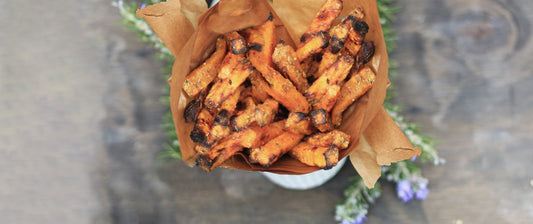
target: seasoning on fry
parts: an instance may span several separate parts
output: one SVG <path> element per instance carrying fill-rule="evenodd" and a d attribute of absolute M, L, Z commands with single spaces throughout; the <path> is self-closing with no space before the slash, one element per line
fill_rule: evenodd
<path fill-rule="evenodd" d="M 374 52 L 373 42 L 364 40 L 369 27 L 363 20 L 364 12 L 358 8 L 353 11 L 339 23 L 332 27 L 342 8 L 342 0 L 326 0 L 308 28 L 302 36 L 301 41 L 297 48 L 281 41 L 276 45 L 275 26 L 272 13 L 261 25 L 227 33 L 217 39 L 216 49 L 206 61 L 187 76 L 184 86 L 184 92 L 190 97 L 195 97 L 186 106 L 183 116 L 187 122 L 195 122 L 190 138 L 198 144 L 194 147 L 198 154 L 196 164 L 208 172 L 222 165 L 236 154 L 247 157 L 252 166 L 269 167 L 286 155 L 291 157 L 306 165 L 327 169 L 336 165 L 339 159 L 339 153 L 349 147 L 350 135 L 336 129 L 341 123 L 343 112 L 370 89 L 376 77 L 371 68 L 364 65 L 369 62 Z"/>

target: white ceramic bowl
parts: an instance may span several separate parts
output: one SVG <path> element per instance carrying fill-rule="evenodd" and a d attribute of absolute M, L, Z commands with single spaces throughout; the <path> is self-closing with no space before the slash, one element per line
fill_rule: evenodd
<path fill-rule="evenodd" d="M 346 161 L 346 157 L 339 161 L 337 165 L 332 168 L 328 170 L 321 170 L 307 174 L 299 175 L 286 175 L 276 174 L 268 172 L 262 172 L 263 175 L 269 179 L 269 180 L 277 185 L 287 189 L 298 190 L 305 190 L 314 188 L 320 186 L 328 181 L 336 175 L 340 170 L 343 166 Z"/>

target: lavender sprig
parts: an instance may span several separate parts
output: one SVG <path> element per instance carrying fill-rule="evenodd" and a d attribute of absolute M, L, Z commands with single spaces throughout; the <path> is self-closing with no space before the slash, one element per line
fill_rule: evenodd
<path fill-rule="evenodd" d="M 360 176 L 354 176 L 351 181 L 351 183 L 344 192 L 345 200 L 341 203 L 336 206 L 335 220 L 340 222 L 342 224 L 360 224 L 367 220 L 366 216 L 369 208 L 381 194 L 380 186 L 379 183 L 376 183 L 374 188 L 372 189 L 367 188 L 364 182 Z"/>

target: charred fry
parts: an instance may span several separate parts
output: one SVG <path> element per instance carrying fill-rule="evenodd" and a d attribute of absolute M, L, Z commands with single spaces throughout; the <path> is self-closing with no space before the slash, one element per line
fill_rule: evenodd
<path fill-rule="evenodd" d="M 356 63 L 357 68 L 359 68 L 365 64 L 370 61 L 371 58 L 374 54 L 375 49 L 374 45 L 375 44 L 371 41 L 367 42 L 364 42 L 361 47 L 356 57 Z"/>
<path fill-rule="evenodd" d="M 271 140 L 262 146 L 258 148 L 252 148 L 250 155 L 250 161 L 257 163 L 265 167 L 269 167 L 272 163 L 276 161 L 284 154 L 297 144 L 304 136 L 303 134 L 297 134 L 290 132 L 285 132 Z"/>
<path fill-rule="evenodd" d="M 305 95 L 311 104 L 311 105 L 315 105 L 322 97 L 326 92 L 328 88 L 333 85 L 337 85 L 345 79 L 351 68 L 354 62 L 354 58 L 348 54 L 341 57 L 332 65 L 314 82 L 306 92 Z"/>
<path fill-rule="evenodd" d="M 330 120 L 329 113 L 325 112 L 327 111 L 323 109 L 319 109 L 311 112 L 311 121 L 312 123 L 319 131 L 324 132 L 329 131 L 333 129 L 333 127 Z"/>
<path fill-rule="evenodd" d="M 300 41 L 303 42 L 307 42 L 307 38 L 315 35 L 321 32 L 328 31 L 334 21 L 339 15 L 342 11 L 343 5 L 341 0 L 327 0 L 321 7 L 318 13 L 316 14 L 308 28 L 304 33 Z"/>
<path fill-rule="evenodd" d="M 243 149 L 243 142 L 253 142 L 257 138 L 257 134 L 258 128 L 251 128 L 238 132 L 234 132 L 229 136 L 222 140 L 210 150 L 207 154 L 201 155 L 197 158 L 196 162 L 198 166 L 206 171 L 210 171 L 215 168 L 219 166 L 229 158 L 239 151 Z"/>
<path fill-rule="evenodd" d="M 212 145 L 219 140 L 229 135 L 230 134 L 229 121 L 234 112 L 239 99 L 240 95 L 244 88 L 243 86 L 240 86 L 230 97 L 221 104 L 219 113 L 215 117 L 212 127 L 206 141 L 205 145 L 211 146 Z"/>
<path fill-rule="evenodd" d="M 205 142 L 207 138 L 207 136 L 210 131 L 211 126 L 214 120 L 214 118 L 212 114 L 206 109 L 202 109 L 197 118 L 196 123 L 193 130 L 190 135 L 191 140 L 198 143 Z"/>
<path fill-rule="evenodd" d="M 298 111 L 307 112 L 309 108 L 306 100 L 291 82 L 285 78 L 271 66 L 267 63 L 271 60 L 273 49 L 263 47 L 275 43 L 266 41 L 274 41 L 274 36 L 270 37 L 271 32 L 273 36 L 274 25 L 272 20 L 267 20 L 264 24 L 259 27 L 264 29 L 256 32 L 250 30 L 249 42 L 263 44 L 261 51 L 251 49 L 249 52 L 248 57 L 251 63 L 262 75 L 269 84 L 270 89 L 267 89 L 269 95 L 270 95 L 291 111 Z"/>
<path fill-rule="evenodd" d="M 199 114 L 203 107 L 203 101 L 205 97 L 206 91 L 202 91 L 197 98 L 196 98 L 188 103 L 185 109 L 184 114 L 184 118 L 186 122 L 196 122 L 196 120 Z"/>
<path fill-rule="evenodd" d="M 317 78 L 338 59 L 341 50 L 344 46 L 347 39 L 349 33 L 352 29 L 352 21 L 353 23 L 352 17 L 348 16 L 350 17 L 345 18 L 342 23 L 335 25 L 330 31 L 330 42 L 328 48 L 324 52 L 318 71 L 315 75 L 315 78 Z"/>
<path fill-rule="evenodd" d="M 339 126 L 341 124 L 343 111 L 354 102 L 361 96 L 363 95 L 371 88 L 376 77 L 373 71 L 368 67 L 364 67 L 357 72 L 357 73 L 352 75 L 348 81 L 342 86 L 340 94 L 338 99 L 331 112 L 332 122 L 335 126 Z"/>
<path fill-rule="evenodd" d="M 276 47 L 272 56 L 273 61 L 281 71 L 284 74 L 288 77 L 300 92 L 304 92 L 309 87 L 308 83 L 306 79 L 306 75 L 300 66 L 300 64 L 296 56 L 296 52 L 294 50 L 291 46 L 280 43 Z"/>
<path fill-rule="evenodd" d="M 290 112 L 287 119 L 285 123 L 285 130 L 290 132 L 308 135 L 314 132 L 316 130 L 315 129 L 312 124 L 309 117 L 305 114 L 300 112 Z"/>
<path fill-rule="evenodd" d="M 253 99 L 254 98 L 249 97 L 245 99 L 245 109 L 237 114 L 231 118 L 231 126 L 233 130 L 238 132 L 247 126 L 255 121 L 255 117 L 256 105 Z"/>
<path fill-rule="evenodd" d="M 360 45 L 362 44 L 365 37 L 368 32 L 369 28 L 367 23 L 363 21 L 357 21 L 353 23 L 353 27 L 352 31 L 350 31 L 348 36 L 351 41 L 358 45 Z"/>
<path fill-rule="evenodd" d="M 299 61 L 302 61 L 311 56 L 320 52 L 329 45 L 329 36 L 327 32 L 320 32 L 315 35 L 308 38 L 309 39 L 305 43 L 301 43 L 297 50 L 296 51 L 296 55 Z"/>
<path fill-rule="evenodd" d="M 328 169 L 336 165 L 338 161 L 338 155 L 339 149 L 346 149 L 349 144 L 350 136 L 343 132 L 336 130 L 326 133 L 321 133 L 310 136 L 305 141 L 300 143 L 293 148 L 289 153 L 289 154 L 303 163 L 312 166 L 317 166 L 321 168 Z"/>
<path fill-rule="evenodd" d="M 289 155 L 303 163 L 310 166 L 316 166 L 323 169 L 330 169 L 338 163 L 339 158 L 339 149 L 335 146 L 320 146 L 312 145 L 306 142 L 301 142 L 289 151 Z"/>
<path fill-rule="evenodd" d="M 230 115 L 231 112 L 227 110 L 222 110 L 215 116 L 213 124 L 204 144 L 204 145 L 209 146 L 213 145 L 214 143 L 230 134 L 229 121 L 231 114 Z"/>
<path fill-rule="evenodd" d="M 339 150 L 346 149 L 349 144 L 350 136 L 343 132 L 336 130 L 326 133 L 321 133 L 310 136 L 305 141 L 300 143 L 293 148 L 289 153 L 289 154 L 303 163 L 312 166 L 317 166 L 325 169 L 329 169 L 333 166 L 335 166 L 338 161 L 338 154 Z"/>
<path fill-rule="evenodd" d="M 226 41 L 221 37 L 216 40 L 216 49 L 214 53 L 203 63 L 197 68 L 188 74 L 183 84 L 183 89 L 188 96 L 192 97 L 197 95 L 201 91 L 205 89 L 217 76 L 218 69 L 220 64 L 223 59 L 226 52 Z"/>
<path fill-rule="evenodd" d="M 247 42 L 244 37 L 241 36 L 238 32 L 234 31 L 225 35 L 226 38 L 230 46 L 231 52 L 232 53 L 236 55 L 245 53 L 247 50 Z"/>
<path fill-rule="evenodd" d="M 246 58 L 241 58 L 237 63 L 228 78 L 219 74 L 219 80 L 214 84 L 206 98 L 204 104 L 207 109 L 212 110 L 216 108 L 225 100 L 234 93 L 237 88 L 242 84 L 253 71 L 253 67 Z"/>
<path fill-rule="evenodd" d="M 334 54 L 339 53 L 342 48 L 343 48 L 345 43 L 348 36 L 348 34 L 351 29 L 351 22 L 348 20 L 344 20 L 343 23 L 337 25 L 332 28 L 330 32 L 331 40 L 330 38 L 329 51 L 330 52 Z"/>
<path fill-rule="evenodd" d="M 272 59 L 272 54 L 274 50 L 275 40 L 275 27 L 272 12 L 266 21 L 261 25 L 257 27 L 249 29 L 248 33 L 248 37 L 249 49 L 248 56 L 253 65 L 260 71 L 264 70 L 263 66 L 273 66 Z"/>

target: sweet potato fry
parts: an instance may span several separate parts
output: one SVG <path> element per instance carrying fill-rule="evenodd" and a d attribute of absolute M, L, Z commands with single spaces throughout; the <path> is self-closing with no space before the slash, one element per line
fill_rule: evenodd
<path fill-rule="evenodd" d="M 272 60 L 285 76 L 288 77 L 300 92 L 304 92 L 309 86 L 306 77 L 307 77 L 305 73 L 300 66 L 300 64 L 296 56 L 296 53 L 292 47 L 283 43 L 279 43 L 275 48 L 274 52 L 272 55 Z"/>
<path fill-rule="evenodd" d="M 354 102 L 361 96 L 363 95 L 371 88 L 376 77 L 374 73 L 370 68 L 365 66 L 350 77 L 350 78 L 342 87 L 338 98 L 331 112 L 332 121 L 333 125 L 338 126 L 342 123 L 342 113 Z"/>
<path fill-rule="evenodd" d="M 341 0 L 327 0 L 321 7 L 318 13 L 316 14 L 308 28 L 304 33 L 300 41 L 303 42 L 307 42 L 307 37 L 314 36 L 320 32 L 324 32 L 329 30 L 334 21 L 339 15 L 342 11 L 343 5 Z"/>
<path fill-rule="evenodd" d="M 220 66 L 221 61 L 223 60 L 226 53 L 226 42 L 223 37 L 219 37 L 216 42 L 216 49 L 209 58 L 205 60 L 202 64 L 187 75 L 183 84 L 183 89 L 188 96 L 193 97 L 197 95 L 201 91 L 205 89 L 217 76 L 218 70 Z"/>
<path fill-rule="evenodd" d="M 331 36 L 329 46 L 325 49 L 318 71 L 315 75 L 315 78 L 317 78 L 338 59 L 341 50 L 344 46 L 349 33 L 352 29 L 352 17 L 348 17 L 343 20 L 343 22 L 334 26 L 329 32 L 330 36 Z"/>
<path fill-rule="evenodd" d="M 340 53 L 332 53 L 329 47 L 328 47 L 322 55 L 321 60 L 318 64 L 318 66 L 315 72 L 312 73 L 312 75 L 315 80 L 319 78 L 320 78 L 321 75 L 324 74 L 325 70 L 329 68 L 335 61 L 337 61 L 340 55 Z"/>
<path fill-rule="evenodd" d="M 308 38 L 309 39 L 305 43 L 301 43 L 296 51 L 296 55 L 298 59 L 300 62 L 311 56 L 316 54 L 320 52 L 329 45 L 329 34 L 326 32 L 320 32 L 315 35 Z"/>
<path fill-rule="evenodd" d="M 349 19 L 352 20 L 357 20 L 361 21 L 365 16 L 365 14 L 363 10 L 360 8 L 358 7 L 356 8 L 351 12 L 350 13 L 348 16 Z M 349 18 L 349 17 L 353 17 L 354 18 Z"/>
<path fill-rule="evenodd" d="M 330 112 L 337 100 L 341 87 L 341 86 L 336 84 L 334 85 L 329 85 L 326 92 L 325 93 L 313 106 L 313 110 L 323 109 L 327 112 Z"/>
<path fill-rule="evenodd" d="M 345 79 L 351 68 L 354 63 L 354 59 L 351 55 L 347 54 L 342 56 L 321 75 L 309 88 L 304 94 L 307 98 L 311 105 L 315 105 L 321 99 L 331 85 L 337 85 Z"/>
<path fill-rule="evenodd" d="M 300 112 L 290 112 L 287 119 L 286 118 L 285 126 L 285 130 L 290 132 L 308 135 L 312 133 L 316 130 L 313 126 L 308 115 Z"/>
<path fill-rule="evenodd" d="M 206 140 L 211 127 L 214 120 L 214 117 L 206 108 L 202 109 L 197 118 L 196 123 L 193 130 L 191 131 L 190 136 L 191 140 L 198 143 L 201 142 L 205 142 Z"/>
<path fill-rule="evenodd" d="M 347 41 L 346 39 L 345 47 L 348 52 L 353 55 L 357 55 L 365 37 L 368 32 L 369 28 L 367 23 L 361 20 L 364 15 L 361 10 L 360 12 L 356 9 L 357 10 L 353 11 L 347 19 L 350 19 L 352 27 L 353 28 L 349 31 Z"/>
<path fill-rule="evenodd" d="M 257 105 L 255 112 L 255 122 L 261 127 L 262 127 L 272 122 L 274 119 L 278 110 L 279 103 L 271 98 L 267 99 L 265 102 L 259 105 Z"/>
<path fill-rule="evenodd" d="M 364 42 L 361 47 L 361 48 L 356 56 L 356 68 L 358 69 L 365 64 L 370 61 L 370 60 L 374 54 L 375 49 L 374 45 L 375 44 L 371 41 L 368 42 Z"/>
<path fill-rule="evenodd" d="M 186 122 L 196 122 L 196 120 L 199 114 L 203 107 L 203 102 L 205 98 L 206 92 L 207 91 L 201 91 L 196 98 L 190 101 L 187 105 L 184 112 L 184 118 Z"/>
<path fill-rule="evenodd" d="M 254 71 L 249 77 L 249 79 L 252 85 L 251 92 L 252 97 L 257 100 L 261 102 L 263 102 L 270 97 L 268 93 L 273 91 L 269 86 L 269 85 L 264 79 L 258 71 L 254 69 Z"/>
<path fill-rule="evenodd" d="M 290 111 L 293 111 L 307 113 L 309 112 L 309 104 L 306 99 L 289 80 L 285 78 L 277 71 L 271 67 L 266 67 L 266 71 L 260 71 L 262 75 L 269 84 L 270 88 L 267 90 L 269 95 L 280 103 L 284 106 Z"/>
<path fill-rule="evenodd" d="M 221 110 L 215 117 L 214 121 L 208 136 L 207 136 L 205 145 L 210 146 L 212 145 L 219 140 L 229 135 L 230 133 L 229 122 L 231 114 L 231 112 L 226 110 Z"/>
<path fill-rule="evenodd" d="M 246 58 L 241 58 L 231 73 L 230 77 L 219 77 L 217 81 L 213 86 L 210 91 L 205 100 L 204 105 L 208 110 L 213 110 L 219 106 L 225 100 L 232 95 L 235 91 L 247 78 L 251 74 L 253 70 L 252 66 Z"/>
<path fill-rule="evenodd" d="M 343 48 L 347 38 L 350 30 L 352 29 L 351 22 L 350 20 L 345 19 L 342 23 L 335 26 L 331 29 L 329 35 L 330 33 L 331 39 L 330 37 L 329 52 L 330 52 L 334 54 L 339 53 L 342 48 Z"/>
<path fill-rule="evenodd" d="M 354 42 L 350 40 L 347 40 L 345 44 L 345 46 L 344 50 L 346 50 L 349 54 L 353 55 L 357 55 L 361 47 L 361 45 L 359 45 Z"/>
<path fill-rule="evenodd" d="M 332 131 L 333 127 L 331 123 L 331 119 L 329 113 L 323 109 L 319 109 L 317 110 L 313 110 L 310 115 L 312 124 L 320 131 L 323 132 Z"/>
<path fill-rule="evenodd" d="M 254 126 L 238 132 L 234 132 L 222 140 L 208 152 L 198 157 L 197 161 L 197 165 L 203 169 L 209 171 L 219 166 L 220 165 L 237 152 L 245 148 L 259 147 L 265 143 L 270 141 L 276 137 L 283 133 L 283 125 L 286 121 L 279 121 L 270 124 L 264 127 Z"/>
<path fill-rule="evenodd" d="M 230 116 L 233 114 L 236 108 L 236 106 L 238 102 L 241 97 L 241 93 L 245 94 L 247 93 L 243 93 L 244 89 L 245 89 L 243 85 L 242 85 L 237 88 L 237 89 L 233 94 L 224 101 L 222 103 L 220 107 L 220 111 L 224 111 L 225 110 L 229 112 Z"/>
<path fill-rule="evenodd" d="M 336 165 L 338 161 L 338 153 L 340 149 L 345 149 L 349 146 L 350 136 L 341 131 L 335 130 L 325 133 L 318 133 L 309 137 L 304 141 L 295 146 L 289 153 L 289 154 L 303 163 L 312 166 L 317 166 L 326 169 L 328 169 Z"/>
<path fill-rule="evenodd" d="M 261 127 L 262 127 L 272 122 L 274 119 L 278 110 L 278 102 L 270 98 L 263 103 L 256 106 L 254 102 L 253 98 L 249 97 L 245 101 L 246 105 L 245 109 L 235 116 L 231 117 L 231 126 L 234 131 L 239 131 L 253 123 L 257 123 Z"/>
<path fill-rule="evenodd" d="M 276 161 L 283 155 L 298 143 L 304 136 L 303 134 L 298 134 L 290 132 L 285 132 L 271 140 L 262 146 L 258 148 L 252 148 L 250 155 L 250 162 L 258 163 L 265 167 L 269 167 L 272 163 Z"/>
<path fill-rule="evenodd" d="M 316 166 L 323 169 L 330 169 L 338 163 L 339 157 L 339 149 L 335 146 L 318 146 L 310 144 L 306 142 L 301 142 L 289 151 L 289 155 L 303 163 L 310 166 Z"/>
<path fill-rule="evenodd" d="M 307 138 L 306 141 L 307 142 L 313 145 L 322 146 L 329 146 L 333 145 L 339 148 L 340 149 L 345 149 L 349 146 L 350 140 L 350 136 L 347 134 L 339 130 L 334 130 L 324 133 L 317 133 Z"/>
<path fill-rule="evenodd" d="M 239 112 L 231 118 L 231 126 L 232 130 L 237 131 L 241 131 L 241 130 L 254 122 L 255 122 L 255 117 L 256 105 L 252 97 L 249 97 L 244 100 L 245 105 L 245 109 L 244 110 Z"/>
<path fill-rule="evenodd" d="M 355 21 L 352 26 L 354 28 L 349 32 L 348 37 L 351 41 L 358 45 L 360 45 L 362 44 L 365 37 L 369 30 L 368 24 L 366 22 L 358 20 L 359 21 Z"/>
<path fill-rule="evenodd" d="M 227 137 L 222 140 L 217 144 L 206 154 L 200 155 L 196 161 L 196 165 L 208 172 L 215 168 L 219 166 L 228 159 L 236 153 L 244 148 L 242 142 L 253 142 L 257 138 L 257 134 L 258 128 L 250 128 L 244 130 L 240 132 L 233 132 Z"/>
<path fill-rule="evenodd" d="M 275 42 L 275 26 L 272 13 L 270 15 L 266 21 L 262 24 L 254 28 L 250 28 L 247 32 L 248 36 L 247 40 L 249 48 L 248 56 L 253 65 L 260 71 L 265 69 L 259 67 L 268 66 L 273 67 L 272 57 L 271 57 L 274 50 Z"/>
<path fill-rule="evenodd" d="M 243 141 L 242 144 L 245 148 L 256 148 L 261 146 L 267 142 L 278 136 L 284 132 L 283 128 L 285 123 L 285 120 L 281 120 L 273 123 L 268 124 L 268 125 L 263 127 L 258 130 L 256 130 L 256 134 L 257 138 L 253 139 L 249 139 L 252 141 Z M 256 127 L 258 126 L 254 126 L 254 128 Z"/>
<path fill-rule="evenodd" d="M 248 56 L 251 63 L 262 75 L 269 84 L 270 89 L 267 89 L 269 95 L 270 95 L 290 110 L 305 112 L 309 111 L 309 105 L 302 95 L 290 81 L 285 78 L 269 64 L 271 60 L 273 49 L 264 47 L 275 43 L 269 41 L 274 41 L 275 37 L 270 37 L 271 33 L 274 29 L 274 25 L 272 20 L 268 20 L 258 28 L 264 28 L 256 32 L 252 30 L 249 35 L 249 42 L 254 43 L 263 44 L 260 50 L 253 48 L 249 51 Z"/>
<path fill-rule="evenodd" d="M 247 42 L 244 37 L 239 34 L 238 32 L 235 31 L 225 34 L 225 37 L 230 46 L 231 53 L 237 55 L 245 53 L 247 50 Z"/>

